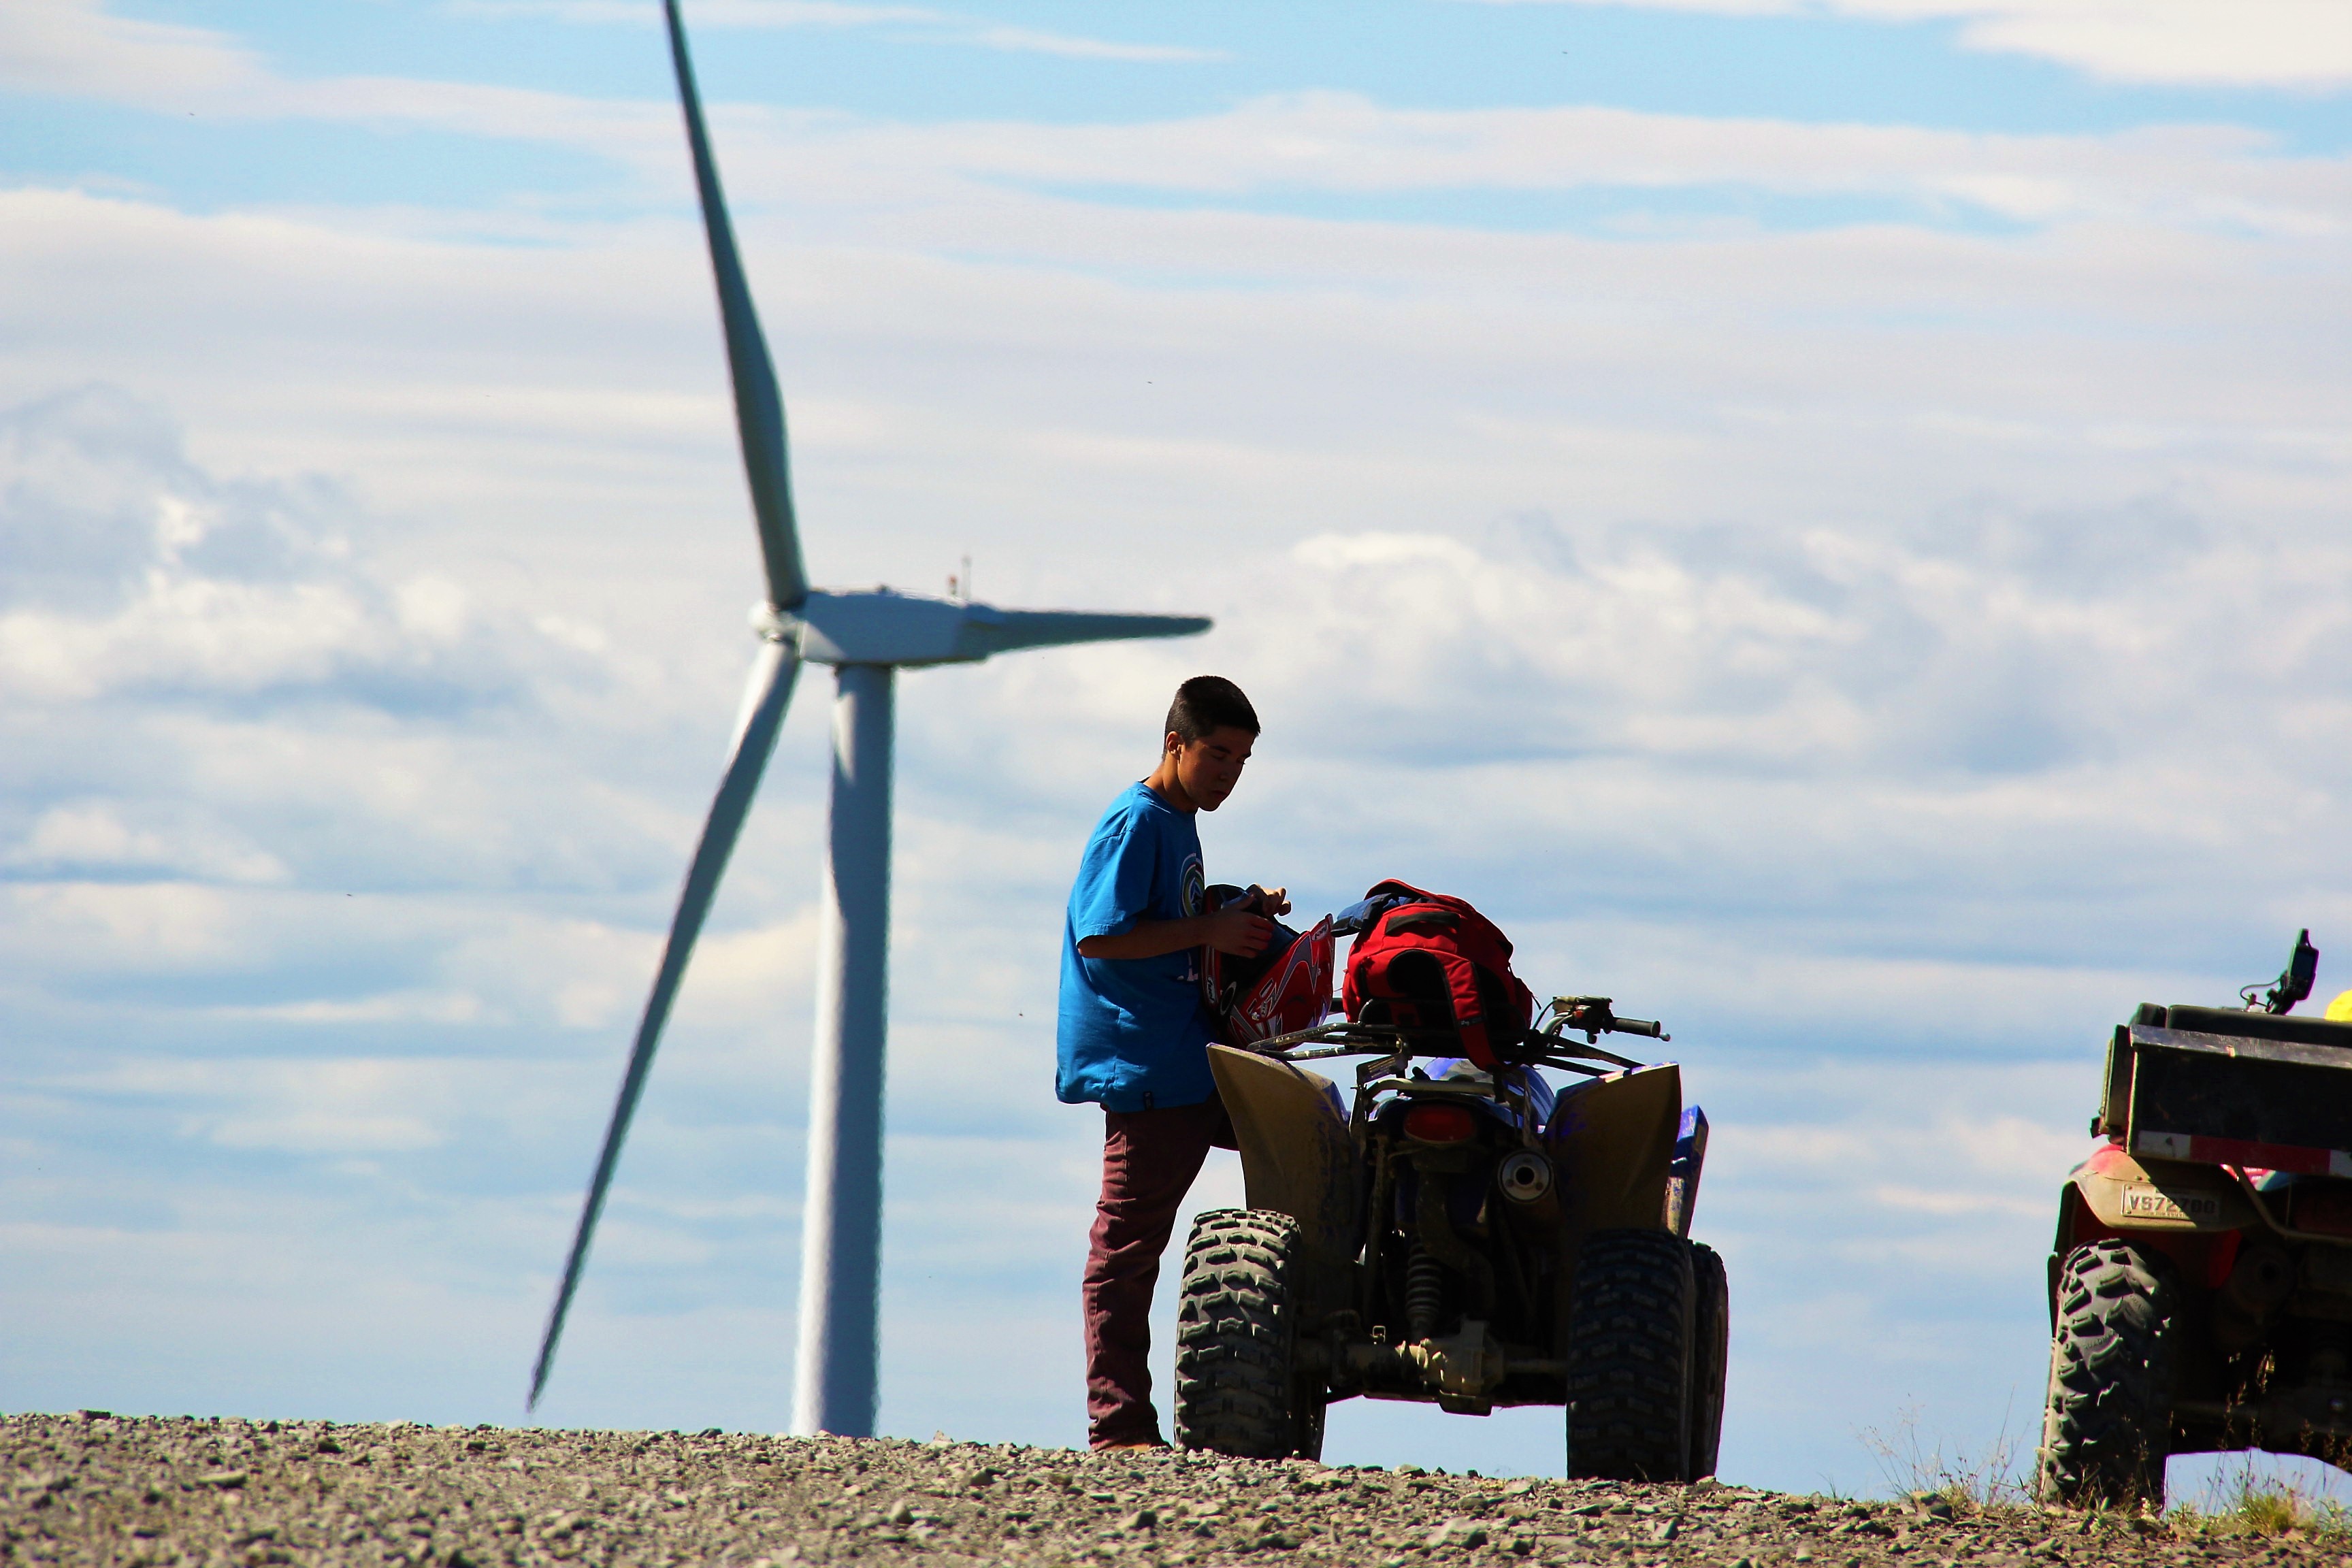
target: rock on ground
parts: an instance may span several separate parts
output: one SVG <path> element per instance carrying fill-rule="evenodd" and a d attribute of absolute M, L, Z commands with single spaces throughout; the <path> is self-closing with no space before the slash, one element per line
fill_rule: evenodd
<path fill-rule="evenodd" d="M 1701 1483 L 1690 1488 L 1479 1478 L 1156 1451 L 1100 1456 L 1005 1445 L 655 1432 L 592 1432 L 111 1416 L 86 1414 L 0 1417 L 0 1563 L 154 1565 L 387 1564 L 458 1568 L 548 1564 L 1260 1564 L 1293 1561 L 1419 1568 L 1539 1563 L 1614 1568 L 2036 1568 L 2097 1563 L 2154 1568 L 2225 1561 L 2343 1563 L 2341 1535 L 2249 1536 L 2205 1527 L 1921 1501 L 1862 1503 Z"/>

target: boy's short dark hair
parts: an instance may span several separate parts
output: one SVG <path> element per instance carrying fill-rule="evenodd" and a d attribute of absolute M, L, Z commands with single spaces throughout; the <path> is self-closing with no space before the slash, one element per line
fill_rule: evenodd
<path fill-rule="evenodd" d="M 1167 715 L 1162 733 L 1174 733 L 1187 745 L 1195 743 L 1219 728 L 1237 728 L 1255 736 L 1260 732 L 1260 721 L 1247 698 L 1234 683 L 1222 677 L 1203 675 L 1189 679 L 1180 685 Z"/>

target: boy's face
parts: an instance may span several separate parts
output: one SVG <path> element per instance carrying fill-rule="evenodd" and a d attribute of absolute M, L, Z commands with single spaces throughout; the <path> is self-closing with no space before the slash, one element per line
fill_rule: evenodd
<path fill-rule="evenodd" d="M 1178 782 L 1199 810 L 1214 812 L 1233 792 L 1250 756 L 1255 737 L 1247 731 L 1234 727 L 1220 727 L 1188 745 L 1171 731 L 1165 742 L 1175 762 Z"/>

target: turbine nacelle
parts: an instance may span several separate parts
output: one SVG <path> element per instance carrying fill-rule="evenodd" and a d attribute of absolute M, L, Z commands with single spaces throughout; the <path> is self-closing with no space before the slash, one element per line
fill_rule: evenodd
<path fill-rule="evenodd" d="M 1207 617 L 1094 612 L 1004 609 L 984 604 L 882 589 L 811 592 L 793 612 L 762 604 L 751 611 L 751 626 L 766 639 L 790 647 L 805 662 L 835 666 L 867 664 L 914 667 L 979 661 L 999 653 L 1047 646 L 1188 635 L 1208 629 Z"/>

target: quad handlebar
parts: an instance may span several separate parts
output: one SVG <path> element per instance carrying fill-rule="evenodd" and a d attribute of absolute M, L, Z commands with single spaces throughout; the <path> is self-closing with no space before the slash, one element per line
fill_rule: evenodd
<path fill-rule="evenodd" d="M 1506 1059 L 1510 1066 L 1542 1066 L 1598 1076 L 1614 1068 L 1636 1068 L 1643 1064 L 1596 1046 L 1601 1032 L 1635 1034 L 1663 1040 L 1670 1039 L 1655 1021 L 1616 1018 L 1606 997 L 1557 998 L 1546 1013 L 1555 1015 L 1545 1027 L 1524 1030 Z M 1459 1035 L 1450 1027 L 1423 1028 L 1339 1019 L 1253 1043 L 1243 1048 L 1290 1062 L 1352 1056 L 1402 1059 L 1413 1057 L 1451 1057 L 1461 1053 Z M 1580 1046 L 1564 1036 L 1570 1029 L 1587 1034 L 1587 1043 Z"/>
<path fill-rule="evenodd" d="M 1670 1042 L 1658 1021 L 1618 1017 L 1613 1011 L 1611 998 L 1596 996 L 1563 996 L 1553 998 L 1547 1011 L 1552 1018 L 1543 1032 L 1555 1039 L 1570 1029 L 1585 1034 L 1589 1042 L 1596 1042 L 1601 1033 L 1614 1032 L 1643 1036 Z"/>

